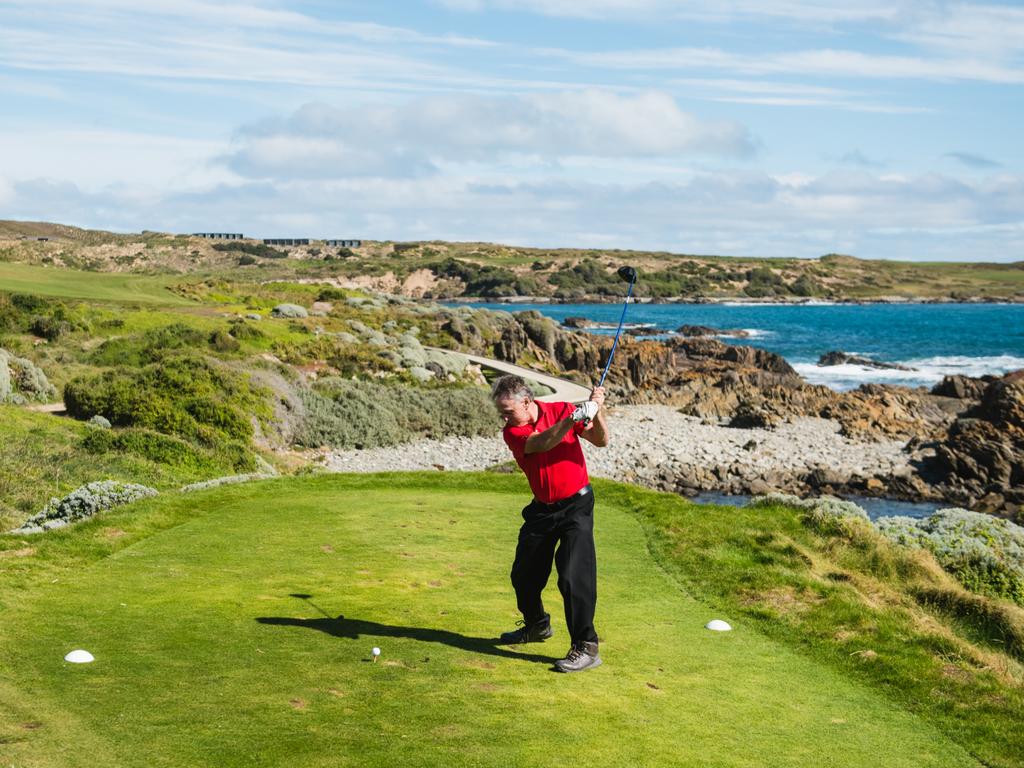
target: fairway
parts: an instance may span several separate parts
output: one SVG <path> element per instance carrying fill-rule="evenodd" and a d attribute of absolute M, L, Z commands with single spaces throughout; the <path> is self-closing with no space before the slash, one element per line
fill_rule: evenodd
<path fill-rule="evenodd" d="M 37 295 L 130 303 L 134 302 L 149 305 L 188 305 L 194 303 L 171 292 L 167 287 L 181 280 L 181 276 L 145 276 L 130 274 L 87 272 L 61 268 L 50 268 L 16 263 L 0 262 L 0 290 L 15 293 L 28 293 Z"/>
<path fill-rule="evenodd" d="M 597 624 L 605 666 L 576 676 L 553 673 L 549 665 L 569 647 L 553 577 L 545 595 L 557 634 L 552 640 L 514 650 L 489 641 L 517 619 L 508 573 L 527 486 L 518 476 L 438 473 L 401 476 L 322 476 L 225 487 L 195 495 L 163 497 L 56 535 L 71 550 L 77 537 L 116 537 L 132 516 L 177 516 L 179 523 L 117 550 L 115 554 L 10 596 L 0 634 L 0 764 L 21 766 L 523 766 L 568 764 L 622 766 L 962 766 L 978 764 L 944 735 L 880 695 L 714 611 L 673 584 L 650 555 L 643 530 L 631 513 L 604 500 L 597 485 L 596 534 L 600 573 Z M 92 665 L 67 665 L 61 658 L 73 648 L 87 648 L 97 659 Z M 702 628 L 711 617 L 733 621 L 736 631 L 716 634 Z M 383 649 L 377 663 L 370 662 L 373 646 Z"/>

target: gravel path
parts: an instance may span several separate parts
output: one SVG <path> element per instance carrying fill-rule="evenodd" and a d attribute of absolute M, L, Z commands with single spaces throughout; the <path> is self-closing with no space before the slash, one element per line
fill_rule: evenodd
<path fill-rule="evenodd" d="M 771 490 L 799 490 L 807 473 L 817 470 L 833 484 L 847 483 L 852 479 L 883 478 L 909 474 L 911 469 L 901 441 L 853 442 L 838 434 L 839 424 L 829 420 L 806 418 L 783 424 L 774 430 L 730 428 L 702 423 L 700 419 L 682 415 L 669 406 L 619 406 L 609 411 L 610 446 L 602 450 L 583 443 L 591 475 L 635 482 L 655 488 L 677 490 L 715 490 L 762 493 Z M 361 472 L 432 469 L 457 470 L 480 470 L 511 459 L 499 435 L 492 438 L 456 438 L 420 441 L 400 446 L 359 451 L 336 451 L 327 455 L 326 467 L 333 472 Z"/>

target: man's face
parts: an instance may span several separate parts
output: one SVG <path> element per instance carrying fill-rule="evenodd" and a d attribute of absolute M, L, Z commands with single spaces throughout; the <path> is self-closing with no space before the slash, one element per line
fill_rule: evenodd
<path fill-rule="evenodd" d="M 496 399 L 495 404 L 496 408 L 501 418 L 507 425 L 514 426 L 519 426 L 527 424 L 531 422 L 530 405 L 530 401 L 525 399 L 518 399 L 510 397 Z"/>

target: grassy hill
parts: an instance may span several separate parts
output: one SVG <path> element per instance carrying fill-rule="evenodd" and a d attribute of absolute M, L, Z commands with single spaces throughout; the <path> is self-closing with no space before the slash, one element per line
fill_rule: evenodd
<path fill-rule="evenodd" d="M 364 241 L 359 248 L 337 248 L 313 239 L 308 246 L 269 248 L 256 240 L 218 242 L 190 236 L 158 233 L 120 234 L 31 222 L 0 221 L 0 262 L 61 267 L 92 271 L 176 274 L 190 273 L 221 274 L 241 270 L 257 279 L 306 279 L 336 280 L 408 295 L 448 298 L 463 296 L 491 298 L 534 296 L 568 300 L 597 300 L 621 295 L 621 285 L 614 276 L 614 268 L 626 262 L 640 268 L 643 278 L 636 289 L 639 296 L 657 299 L 800 299 L 861 300 L 884 299 L 983 300 L 1024 300 L 1024 264 L 902 262 L 860 259 L 831 253 L 816 259 L 735 257 L 623 250 L 531 248 L 482 243 Z"/>
<path fill-rule="evenodd" d="M 1010 653 L 995 651 L 978 626 L 957 630 L 939 612 L 901 593 L 884 566 L 907 562 L 883 547 L 811 531 L 793 510 L 700 508 L 679 498 L 611 483 L 598 484 L 597 537 L 602 572 L 598 624 L 606 666 L 578 676 L 550 673 L 550 661 L 566 651 L 563 626 L 550 642 L 518 649 L 498 647 L 489 640 L 516 620 L 507 571 L 526 488 L 522 478 L 481 474 L 413 474 L 276 480 L 142 502 L 43 538 L 0 537 L 0 740 L 5 762 L 22 766 L 350 765 L 487 766 L 559 764 L 750 766 L 1021 766 L 1021 666 Z M 95 653 L 93 665 L 68 665 L 61 657 L 76 646 Z M 730 620 L 736 630 L 722 635 L 702 628 L 713 616 Z M 559 600 L 552 585 L 549 606 L 557 616 Z M 376 664 L 369 660 L 373 645 L 384 651 Z"/>

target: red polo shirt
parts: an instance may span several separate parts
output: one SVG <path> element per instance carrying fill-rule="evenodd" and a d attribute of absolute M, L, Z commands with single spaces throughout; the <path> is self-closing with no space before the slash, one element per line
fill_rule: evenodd
<path fill-rule="evenodd" d="M 552 503 L 570 496 L 589 483 L 584 456 L 578 436 L 584 428 L 582 423 L 577 423 L 563 438 L 561 442 L 548 451 L 526 454 L 525 449 L 526 440 L 533 434 L 544 431 L 558 422 L 572 415 L 575 406 L 565 402 L 547 403 L 535 401 L 538 408 L 538 417 L 535 423 L 518 426 L 506 426 L 503 431 L 503 438 L 513 454 L 516 461 L 527 477 L 535 498 L 542 503 Z"/>

